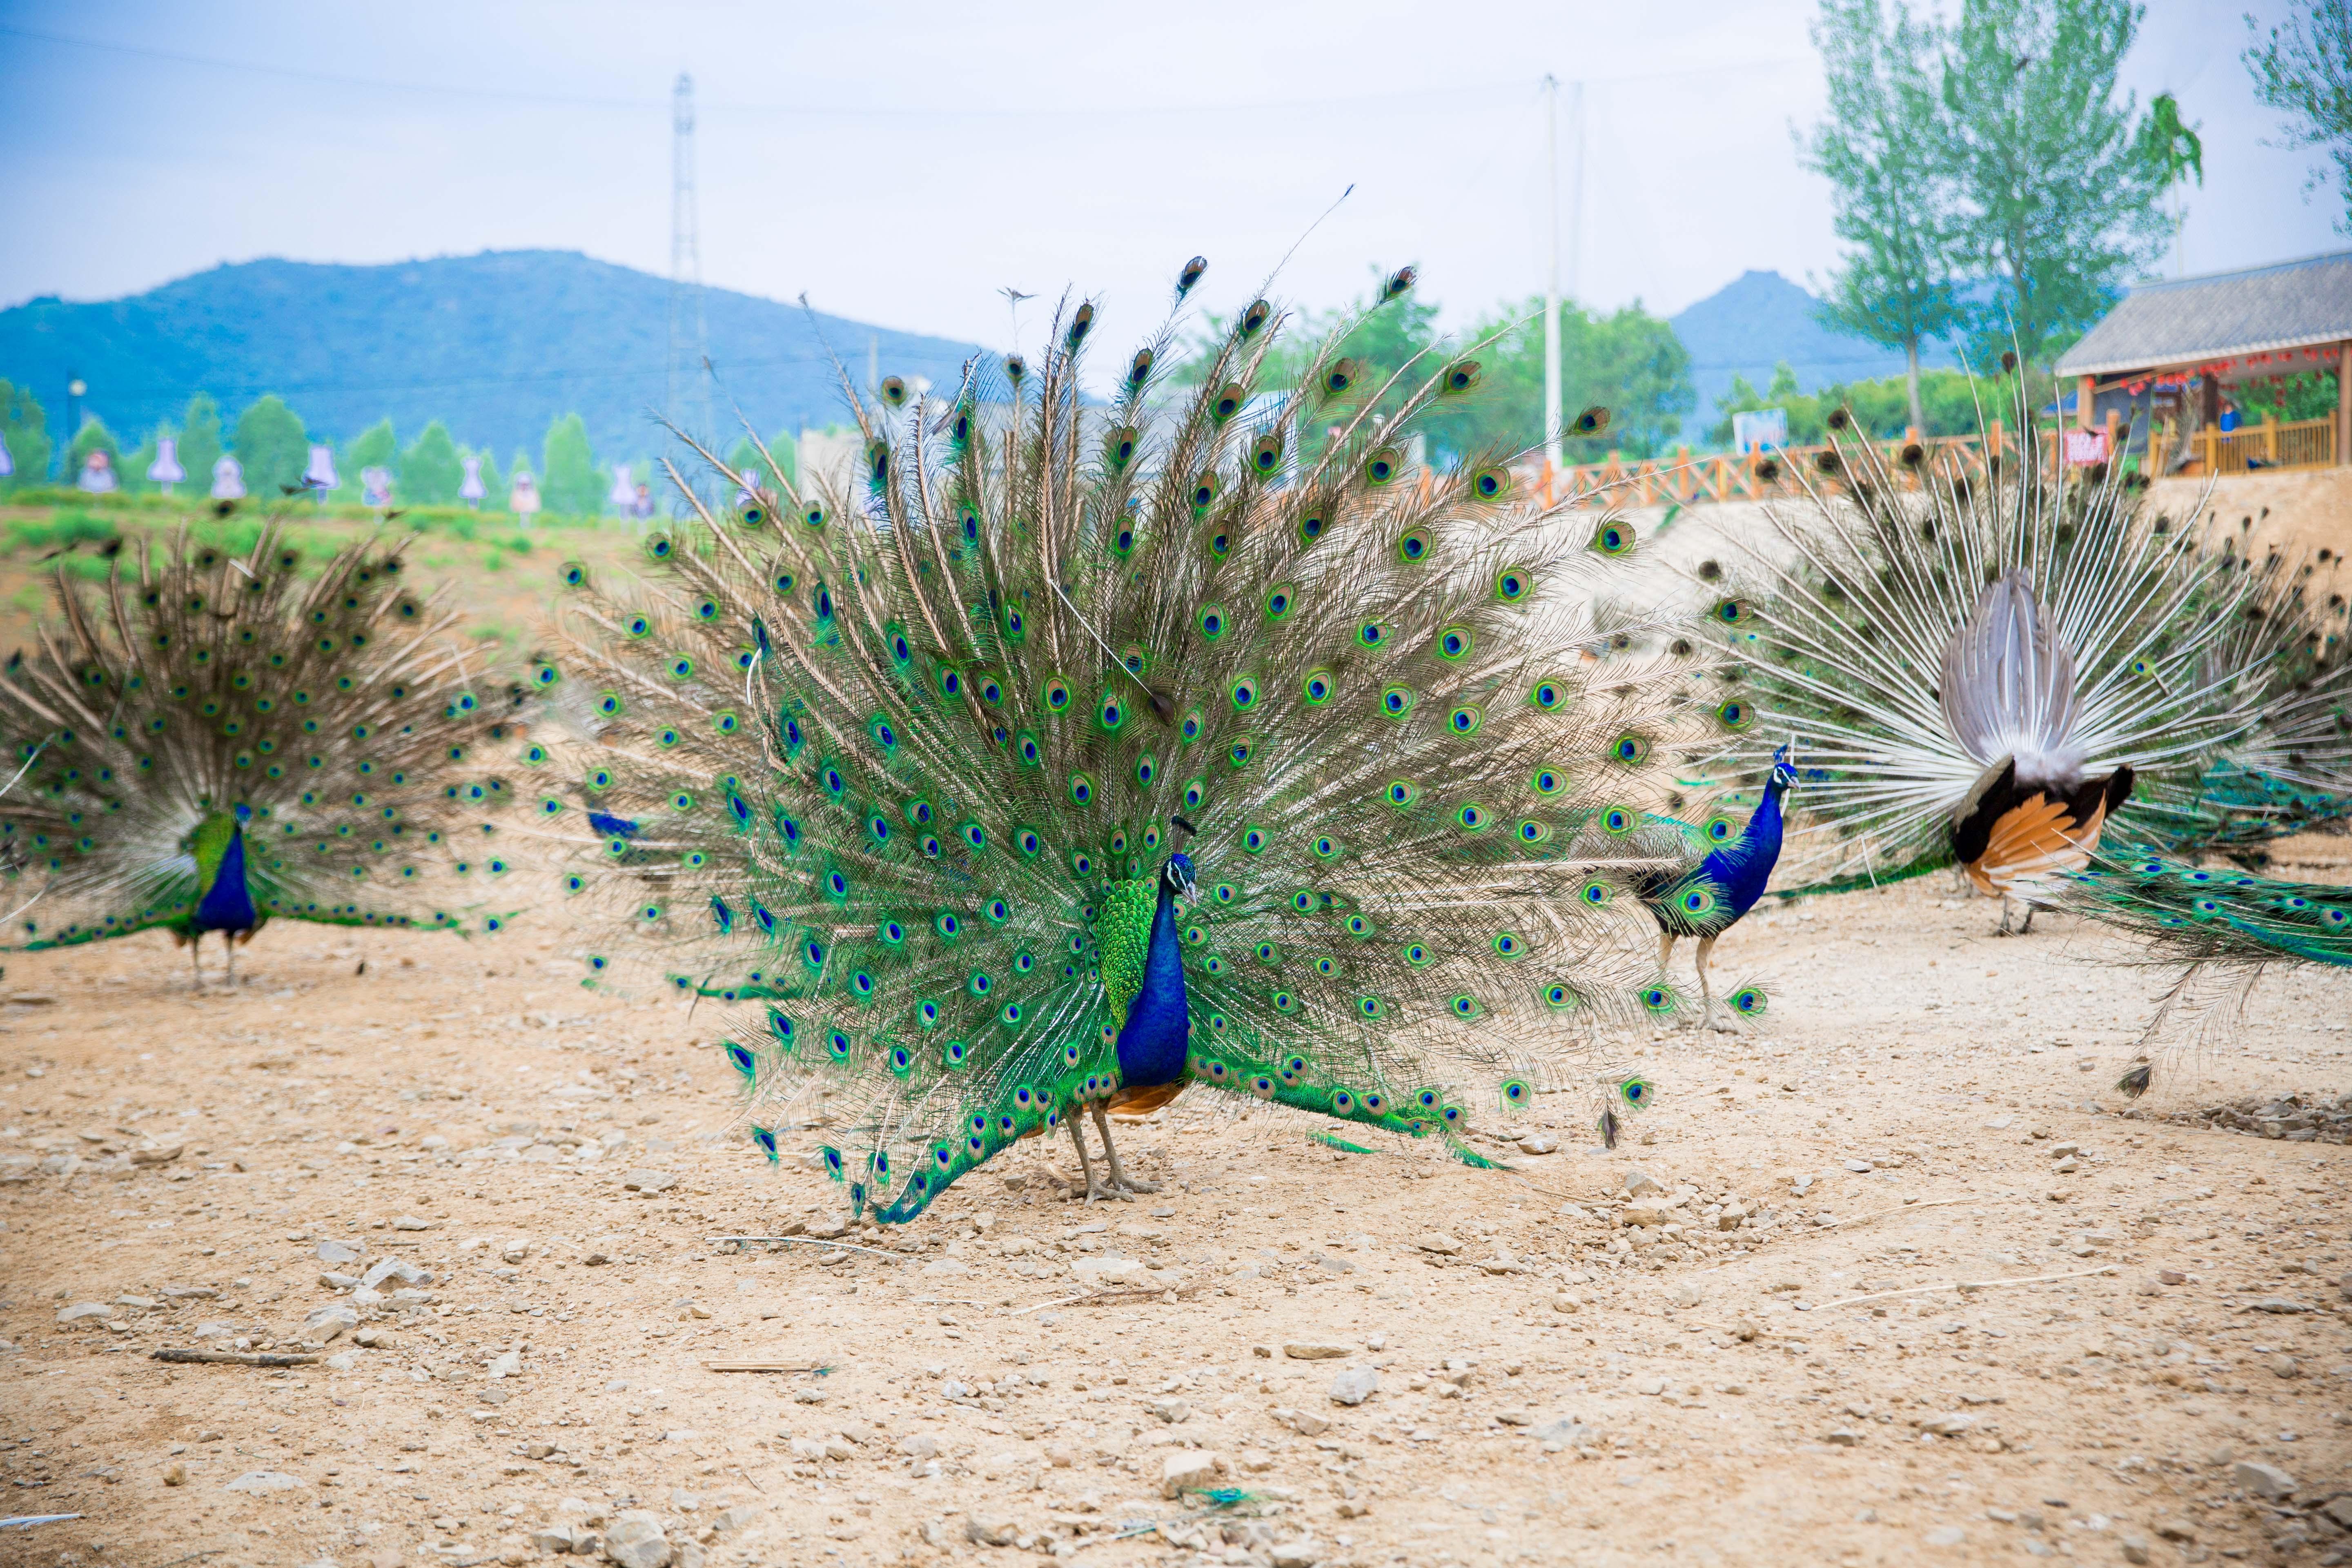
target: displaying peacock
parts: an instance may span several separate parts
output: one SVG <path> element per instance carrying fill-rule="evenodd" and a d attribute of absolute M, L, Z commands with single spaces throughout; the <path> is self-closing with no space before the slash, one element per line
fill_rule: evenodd
<path fill-rule="evenodd" d="M 2102 842 L 2179 855 L 2290 827 L 2309 815 L 2264 825 L 2248 800 L 2343 788 L 2341 597 L 2279 558 L 2259 563 L 2147 516 L 2125 477 L 2053 467 L 2013 451 L 1987 476 L 1919 460 L 1914 473 L 1885 462 L 1869 443 L 1839 437 L 1801 508 L 1777 512 L 1738 571 L 1703 567 L 1724 589 L 1714 616 L 1754 663 L 1757 733 L 1797 732 L 1816 769 L 1805 793 L 1811 826 L 1795 843 L 1803 877 L 1834 886 L 1880 882 L 1954 863 L 1984 893 L 2023 900 L 2027 925 L 2049 875 L 2084 868 Z M 1741 766 L 1761 765 L 1761 743 L 1739 736 L 1726 755 Z"/>
<path fill-rule="evenodd" d="M 1676 938 L 1696 939 L 1696 970 L 1701 991 L 1698 1027 L 1729 1029 L 1731 1023 L 1716 1024 L 1708 963 L 1717 940 L 1748 913 L 1764 894 L 1782 847 L 1782 798 L 1798 779 L 1784 745 L 1773 751 L 1769 774 L 1758 805 L 1744 826 L 1721 814 L 1698 826 L 1660 814 L 1646 814 L 1629 838 L 1633 849 L 1663 864 L 1634 874 L 1633 888 L 1657 924 L 1659 984 L 1644 995 L 1654 1012 L 1672 1012 L 1677 1001 L 1666 977 Z M 1726 999 L 1730 1016 L 1753 1017 L 1765 1010 L 1766 995 L 1758 985 L 1741 985 Z"/>
<path fill-rule="evenodd" d="M 15 757 L 16 776 L 0 797 L 0 844 L 9 896 L 0 942 L 22 951 L 66 946 L 162 927 L 188 947 L 201 988 L 203 936 L 221 932 L 233 984 L 235 950 L 274 917 L 342 925 L 497 930 L 508 917 L 484 898 L 506 865 L 487 837 L 506 786 L 484 767 L 505 727 L 476 692 L 448 617 L 404 589 L 399 548 L 356 542 L 310 571 L 279 526 L 268 524 L 237 552 L 181 534 L 161 552 L 142 540 L 130 564 L 114 545 L 102 581 L 89 584 L 61 563 L 54 580 L 57 617 L 40 626 L 36 647 L 11 656 L 0 684 L 0 731 Z"/>
<path fill-rule="evenodd" d="M 635 960 L 675 994 L 727 1011 L 726 1053 L 748 1086 L 751 1135 L 773 1159 L 786 1132 L 812 1126 L 854 1212 L 901 1222 L 1016 1140 L 1068 1124 L 1091 1197 L 1143 1188 L 1118 1161 L 1105 1112 L 1149 1109 L 1194 1085 L 1438 1143 L 1472 1163 L 1471 1121 L 1519 1114 L 1548 1086 L 1597 1086 L 1616 1108 L 1645 1103 L 1649 1083 L 1594 1054 L 1610 1023 L 1643 1018 L 1646 915 L 1626 879 L 1654 867 L 1612 839 L 1607 857 L 1569 851 L 1590 819 L 1640 811 L 1656 738 L 1695 721 L 1703 680 L 1589 602 L 1633 546 L 1621 522 L 1577 531 L 1527 495 L 1504 452 L 1433 471 L 1407 457 L 1416 423 L 1481 379 L 1475 357 L 1422 361 L 1379 379 L 1327 343 L 1278 380 L 1281 312 L 1257 300 L 1179 383 L 1169 374 L 1174 319 L 1118 367 L 1108 403 L 1081 390 L 1095 305 L 1066 307 L 1034 365 L 1015 355 L 940 405 L 886 379 L 872 406 L 850 395 L 866 445 L 856 472 L 770 490 L 730 472 L 751 503 L 649 542 L 655 584 L 607 592 L 573 567 L 564 652 L 537 672 L 600 727 L 578 777 L 551 782 L 536 805 L 542 833 L 584 852 L 567 884 L 590 908 L 589 983 L 619 985 Z M 1105 1157 L 1097 1177 L 1080 1123 L 1092 1118 Z"/>

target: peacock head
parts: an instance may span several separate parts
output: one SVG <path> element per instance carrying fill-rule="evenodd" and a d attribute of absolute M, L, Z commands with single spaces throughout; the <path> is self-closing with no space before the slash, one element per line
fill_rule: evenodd
<path fill-rule="evenodd" d="M 248 804 L 239 803 L 234 807 L 233 813 L 236 822 L 240 826 L 249 823 L 253 816 L 252 810 Z"/>
<path fill-rule="evenodd" d="M 1769 788 L 1777 792 L 1783 792 L 1794 786 L 1798 781 L 1799 770 L 1790 759 L 1790 752 L 1794 743 L 1794 740 L 1775 749 Z"/>
<path fill-rule="evenodd" d="M 1194 870 L 1189 857 L 1181 850 L 1171 853 L 1163 868 L 1162 880 L 1164 888 L 1171 897 L 1189 901 L 1196 896 Z"/>
<path fill-rule="evenodd" d="M 1181 847 L 1198 832 L 1193 825 L 1180 813 L 1170 817 L 1178 847 L 1172 850 L 1163 868 L 1162 885 L 1171 897 L 1191 901 L 1196 895 L 1193 866 L 1189 857 Z"/>

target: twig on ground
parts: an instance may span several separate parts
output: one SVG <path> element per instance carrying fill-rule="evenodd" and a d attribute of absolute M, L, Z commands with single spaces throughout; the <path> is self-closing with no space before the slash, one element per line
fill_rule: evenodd
<path fill-rule="evenodd" d="M 1895 1208 L 1833 1221 L 1828 1225 L 1815 1227 L 1823 1230 L 1923 1209 L 1979 1200 L 1976 1194 L 1965 1196 L 1919 1202 Z"/>
<path fill-rule="evenodd" d="M 264 1367 L 289 1367 L 316 1363 L 324 1359 L 322 1353 L 266 1352 L 248 1352 L 173 1348 L 164 1348 L 152 1352 L 152 1359 L 169 1363 L 239 1364 Z"/>
<path fill-rule="evenodd" d="M 878 1248 L 844 1242 L 801 1237 L 771 1236 L 706 1237 L 706 1242 L 746 1244 L 758 1243 L 791 1243 L 870 1253 L 896 1259 L 903 1255 Z"/>
<path fill-rule="evenodd" d="M 18 1516 L 0 1519 L 0 1529 L 13 1529 L 27 1531 L 34 1525 L 74 1521 L 86 1517 L 79 1512 L 49 1515 Z"/>
<path fill-rule="evenodd" d="M 706 1369 L 716 1372 L 799 1373 L 822 1373 L 831 1370 L 828 1366 L 819 1363 L 800 1363 L 758 1361 L 705 1361 Z"/>
<path fill-rule="evenodd" d="M 1869 1300 L 1953 1289 L 1970 1291 L 1998 1287 L 2076 1279 L 2115 1273 L 2118 1266 L 2111 1264 L 2086 1270 L 1969 1282 L 1961 1281 L 1856 1295 L 1811 1305 L 1798 1303 L 1798 1310 L 1810 1311 Z"/>

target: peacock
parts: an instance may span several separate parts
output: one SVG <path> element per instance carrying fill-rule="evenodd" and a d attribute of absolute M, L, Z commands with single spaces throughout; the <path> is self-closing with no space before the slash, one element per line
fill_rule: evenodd
<path fill-rule="evenodd" d="M 1708 963 L 1717 940 L 1748 913 L 1763 895 L 1780 855 L 1783 835 L 1782 799 L 1799 777 L 1785 745 L 1776 748 L 1761 798 L 1744 826 L 1721 814 L 1698 826 L 1662 815 L 1647 813 L 1632 843 L 1666 864 L 1637 874 L 1633 885 L 1658 927 L 1657 965 L 1662 984 L 1648 995 L 1654 1011 L 1670 1011 L 1675 997 L 1664 981 L 1676 938 L 1696 938 L 1696 970 L 1701 991 L 1700 1028 L 1730 1029 L 1731 1023 L 1716 1024 Z M 1726 999 L 1730 1016 L 1752 1017 L 1763 1012 L 1768 1002 L 1760 987 L 1742 984 Z"/>
<path fill-rule="evenodd" d="M 1806 792 L 1811 831 L 1798 837 L 1803 874 L 1822 887 L 1861 886 L 1955 864 L 1979 891 L 2002 898 L 2001 931 L 2021 901 L 2026 930 L 2053 875 L 2084 869 L 2104 842 L 2178 857 L 2300 826 L 2325 809 L 2263 814 L 2247 802 L 2349 795 L 2342 720 L 2341 595 L 2326 597 L 2315 566 L 2252 559 L 2147 516 L 2127 476 L 2056 468 L 2016 453 L 1983 476 L 1927 462 L 1915 447 L 1909 472 L 1841 433 L 1795 511 L 1780 511 L 1736 570 L 1710 561 L 1699 569 L 1717 592 L 1711 614 L 1753 666 L 1759 732 L 1797 731 L 1820 768 Z M 1722 753 L 1733 764 L 1760 765 L 1760 742 L 1741 734 Z"/>
<path fill-rule="evenodd" d="M 311 567 L 274 521 L 237 550 L 180 532 L 163 548 L 110 541 L 99 560 L 68 556 L 54 571 L 55 617 L 6 662 L 0 684 L 0 731 L 15 758 L 15 775 L 0 796 L 0 858 L 9 900 L 0 937 L 13 950 L 54 949 L 161 927 L 190 950 L 195 987 L 203 989 L 202 938 L 221 933 L 232 985 L 236 951 L 274 917 L 341 925 L 497 931 L 509 919 L 484 896 L 508 866 L 488 837 L 507 787 L 495 771 L 508 721 L 478 694 L 448 616 L 405 588 L 401 548 L 362 540 Z"/>
<path fill-rule="evenodd" d="M 567 566 L 573 597 L 535 681 L 588 716 L 593 744 L 531 750 L 549 775 L 534 831 L 579 856 L 564 885 L 583 904 L 584 984 L 625 988 L 634 974 L 725 1017 L 722 1048 L 746 1089 L 749 1136 L 773 1162 L 791 1133 L 810 1128 L 852 1214 L 898 1224 L 1019 1139 L 1069 1130 L 1089 1200 L 1150 1189 L 1121 1163 L 1107 1116 L 1148 1111 L 1192 1087 L 1399 1136 L 1480 1165 L 1472 1123 L 1518 1117 L 1549 1088 L 1599 1095 L 1605 1129 L 1654 1093 L 1643 1076 L 1602 1054 L 1613 1026 L 1645 1017 L 1641 857 L 1568 850 L 1597 816 L 1629 824 L 1654 794 L 1654 747 L 1707 717 L 1706 676 L 1595 598 L 1635 550 L 1619 520 L 1579 526 L 1529 496 L 1507 452 L 1473 453 L 1442 472 L 1407 456 L 1419 422 L 1481 383 L 1475 353 L 1376 375 L 1331 342 L 1291 353 L 1283 311 L 1260 298 L 1177 374 L 1179 313 L 1207 263 L 1183 268 L 1168 322 L 1110 371 L 1103 401 L 1084 390 L 1097 304 L 1065 301 L 1042 353 L 973 370 L 944 404 L 889 376 L 867 397 L 844 384 L 865 445 L 853 472 L 781 483 L 721 470 L 749 502 L 649 539 L 650 583 L 603 584 Z M 1409 268 L 1389 277 L 1373 310 L 1412 287 Z"/>

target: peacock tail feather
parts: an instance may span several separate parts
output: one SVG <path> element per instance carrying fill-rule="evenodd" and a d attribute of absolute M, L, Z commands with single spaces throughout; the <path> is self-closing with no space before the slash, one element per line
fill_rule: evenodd
<path fill-rule="evenodd" d="M 1118 1041 L 1153 955 L 1162 870 L 1180 846 L 1199 867 L 1196 900 L 1173 911 L 1188 1027 L 1183 1081 L 1468 1152 L 1462 1127 L 1571 1079 L 1610 1023 L 1640 1017 L 1647 923 L 1619 864 L 1565 852 L 1584 821 L 1646 801 L 1654 739 L 1689 721 L 1687 668 L 1591 606 L 1633 544 L 1622 523 L 1569 534 L 1491 453 L 1440 475 L 1406 461 L 1414 424 L 1477 374 L 1474 362 L 1423 363 L 1377 388 L 1326 345 L 1292 387 L 1261 384 L 1285 321 L 1264 301 L 1241 313 L 1188 391 L 1168 380 L 1171 325 L 1126 361 L 1108 406 L 1080 395 L 1091 303 L 1064 310 L 1046 354 L 1008 361 L 989 401 L 972 376 L 952 403 L 871 407 L 849 395 L 866 447 L 854 473 L 812 476 L 648 542 L 652 582 L 608 588 L 576 571 L 559 656 L 537 675 L 603 726 L 578 777 L 550 783 L 532 809 L 579 855 L 570 882 L 598 937 L 585 956 L 590 984 L 623 984 L 649 967 L 673 994 L 719 1005 L 759 1147 L 812 1125 L 855 1210 L 904 1221 L 992 1154 L 1121 1089 Z"/>
<path fill-rule="evenodd" d="M 2052 879 L 2047 895 L 2053 906 L 2085 916 L 2145 943 L 2151 962 L 2175 962 L 2222 970 L 2289 960 L 2338 966 L 2352 964 L 2352 888 L 2275 879 L 2200 866 L 2164 855 L 2101 856 L 2084 870 Z"/>
<path fill-rule="evenodd" d="M 0 724 L 16 775 L 0 797 L 0 847 L 7 885 L 5 942 L 19 950 L 63 946 L 161 926 L 184 936 L 208 930 L 251 931 L 272 917 L 352 925 L 496 930 L 509 918 L 493 901 L 505 860 L 488 832 L 506 786 L 483 767 L 506 726 L 476 692 L 446 616 L 404 587 L 399 549 L 354 543 L 310 574 L 278 526 L 266 525 L 249 553 L 236 554 L 180 535 L 163 552 L 140 543 L 134 566 L 120 560 L 103 584 L 85 586 L 60 571 L 54 582 L 57 616 L 40 626 L 36 647 L 11 656 L 0 683 Z"/>

